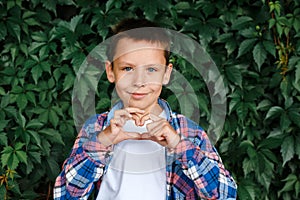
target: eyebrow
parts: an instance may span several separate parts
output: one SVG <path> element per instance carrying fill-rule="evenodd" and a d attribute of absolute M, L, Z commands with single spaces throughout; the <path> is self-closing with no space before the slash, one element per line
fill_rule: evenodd
<path fill-rule="evenodd" d="M 161 67 L 167 66 L 165 64 L 155 63 L 151 64 L 153 63 L 150 64 L 140 65 L 145 67 L 158 66 L 163 66 Z M 139 67 L 140 66 L 136 66 L 136 65 L 129 62 L 119 62 L 118 65 L 126 65 L 135 67 Z"/>

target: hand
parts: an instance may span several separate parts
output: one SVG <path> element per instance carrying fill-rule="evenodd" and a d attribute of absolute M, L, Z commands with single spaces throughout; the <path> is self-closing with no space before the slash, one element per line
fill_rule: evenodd
<path fill-rule="evenodd" d="M 179 135 L 168 122 L 164 119 L 152 114 L 150 114 L 150 118 L 154 121 L 151 123 L 147 124 L 147 128 L 148 132 L 141 135 L 141 139 L 150 140 L 154 141 L 158 143 L 163 146 L 165 146 L 169 148 L 175 148 L 180 141 L 180 137 Z"/>
<path fill-rule="evenodd" d="M 127 120 L 132 119 L 134 120 L 137 126 L 142 125 L 143 125 L 146 120 L 149 119 L 149 115 L 144 115 L 145 111 L 142 110 L 137 108 L 129 107 L 127 108 L 115 111 L 114 116 L 115 117 L 110 120 L 110 125 L 104 129 L 102 133 L 98 135 L 98 138 L 100 142 L 106 146 L 108 146 L 112 144 L 116 144 L 122 141 L 129 139 L 140 139 L 141 135 L 139 133 L 131 132 L 127 132 L 123 131 L 123 127 Z"/>

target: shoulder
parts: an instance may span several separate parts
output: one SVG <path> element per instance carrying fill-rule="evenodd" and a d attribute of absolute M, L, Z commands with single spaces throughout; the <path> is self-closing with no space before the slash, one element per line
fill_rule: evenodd
<path fill-rule="evenodd" d="M 196 145 L 201 147 L 203 149 L 212 149 L 212 147 L 209 139 L 206 132 L 204 130 L 201 126 L 192 120 L 185 116 L 181 114 L 173 114 L 177 117 L 172 118 L 177 121 L 178 127 L 177 129 L 183 138 L 187 139 L 192 142 Z"/>
<path fill-rule="evenodd" d="M 172 121 L 176 121 L 177 125 L 178 123 L 179 128 L 183 129 L 196 130 L 204 131 L 202 127 L 200 125 L 189 118 L 182 114 L 177 114 L 179 113 L 172 112 Z"/>

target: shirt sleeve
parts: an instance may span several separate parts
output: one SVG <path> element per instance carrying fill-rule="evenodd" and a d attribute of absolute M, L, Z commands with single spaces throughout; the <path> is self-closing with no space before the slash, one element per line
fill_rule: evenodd
<path fill-rule="evenodd" d="M 193 122 L 182 116 L 178 116 L 178 125 L 174 127 L 181 136 L 181 140 L 175 149 L 169 149 L 167 153 L 169 158 L 176 159 L 181 163 L 183 172 L 189 179 L 193 180 L 197 195 L 203 199 L 236 199 L 236 193 L 237 187 L 235 182 L 228 171 L 226 170 L 218 153 L 214 146 L 210 142 L 208 137 L 201 127 L 197 125 Z"/>
<path fill-rule="evenodd" d="M 53 195 L 55 200 L 62 199 L 88 199 L 88 197 L 91 193 L 94 186 L 94 182 L 98 181 L 103 175 L 106 164 L 110 161 L 112 149 L 112 145 L 107 147 L 102 144 L 98 141 L 97 136 L 102 130 L 104 127 L 103 125 L 107 115 L 96 115 L 88 120 L 84 125 L 80 131 L 76 139 L 70 155 L 65 161 L 63 165 L 63 169 L 57 178 L 54 187 L 54 191 Z"/>

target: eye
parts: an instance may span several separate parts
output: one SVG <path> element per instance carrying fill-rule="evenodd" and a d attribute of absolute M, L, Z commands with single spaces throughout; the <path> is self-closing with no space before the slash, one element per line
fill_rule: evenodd
<path fill-rule="evenodd" d="M 156 68 L 152 67 L 148 67 L 147 70 L 149 72 L 156 72 L 158 70 Z"/>
<path fill-rule="evenodd" d="M 123 71 L 127 71 L 128 72 L 133 70 L 133 68 L 131 67 L 125 66 L 127 67 L 122 68 Z"/>

